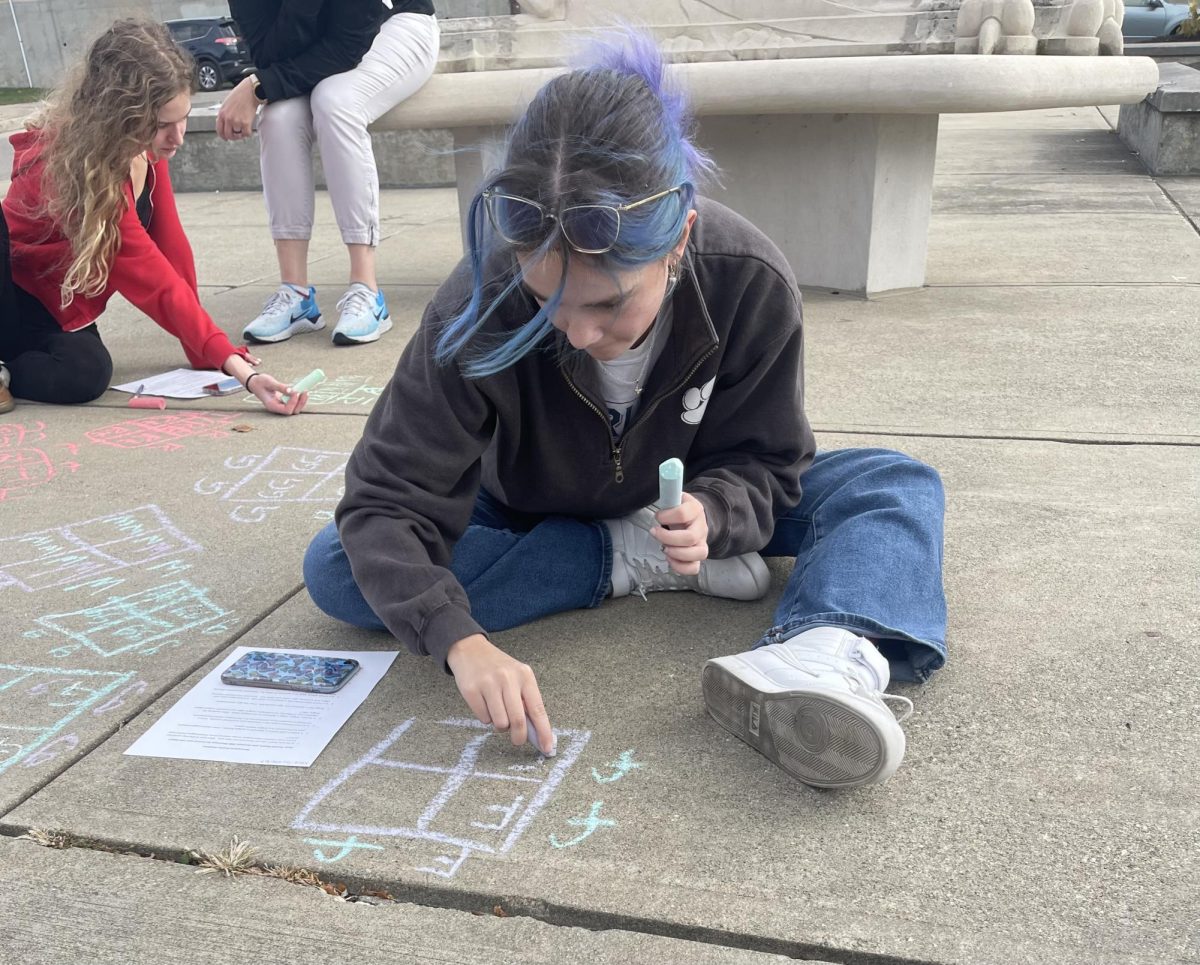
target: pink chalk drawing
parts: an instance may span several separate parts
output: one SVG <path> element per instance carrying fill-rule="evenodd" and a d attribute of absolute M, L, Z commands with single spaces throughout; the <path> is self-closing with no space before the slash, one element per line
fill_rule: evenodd
<path fill-rule="evenodd" d="M 453 877 L 472 854 L 494 855 L 509 852 L 550 799 L 591 738 L 589 731 L 556 729 L 559 752 L 555 758 L 535 757 L 536 763 L 506 764 L 506 736 L 471 718 L 454 718 L 423 725 L 411 717 L 317 792 L 291 823 L 292 830 L 350 835 L 346 842 L 304 840 L 328 846 L 378 847 L 357 842 L 359 836 L 412 839 L 428 842 L 444 853 L 435 856 L 432 865 L 415 869 L 442 877 Z M 376 797 L 359 793 L 353 785 L 383 778 L 392 792 L 377 798 L 387 805 L 374 821 L 364 820 L 359 808 Z M 430 756 L 445 746 L 447 734 L 459 751 L 456 759 L 445 763 Z M 419 800 L 426 789 L 425 803 L 406 814 L 396 810 L 400 801 Z M 406 783 L 413 794 L 397 787 L 398 780 Z M 399 760 L 392 751 L 399 747 Z"/>
<path fill-rule="evenodd" d="M 56 464 L 48 453 L 28 444 L 46 441 L 45 423 L 38 422 L 28 429 L 25 425 L 13 423 L 0 424 L 0 501 L 23 495 L 30 489 L 47 483 L 61 472 L 75 472 L 80 464 L 70 461 Z"/>
<path fill-rule="evenodd" d="M 232 504 L 230 518 L 237 522 L 258 523 L 266 521 L 271 513 L 288 504 L 303 504 L 315 507 L 314 518 L 325 520 L 332 519 L 333 510 L 344 491 L 344 472 L 349 453 L 314 450 L 286 446 L 276 448 L 266 456 L 252 455 L 231 457 L 225 460 L 225 468 L 232 470 L 251 470 L 245 477 L 231 481 L 199 480 L 193 490 L 202 495 L 217 495 L 221 501 Z"/>
<path fill-rule="evenodd" d="M 110 579 L 115 573 L 138 568 L 154 571 L 165 569 L 169 560 L 179 564 L 179 557 L 202 552 L 202 547 L 179 530 L 159 507 L 149 503 L 126 511 L 0 539 L 0 590 L 13 586 L 30 594 L 54 587 L 73 589 L 106 577 L 105 589 L 121 581 Z"/>
<path fill-rule="evenodd" d="M 76 734 L 57 736 L 88 710 L 134 680 L 134 672 L 116 672 L 4 664 L 0 664 L 0 773 L 21 761 L 34 766 L 75 748 L 80 740 Z"/>
<path fill-rule="evenodd" d="M 183 439 L 201 437 L 215 438 L 226 435 L 229 424 L 238 419 L 236 415 L 193 412 L 130 419 L 87 431 L 86 436 L 92 443 L 123 449 L 157 449 L 164 452 L 178 451 L 185 448 L 178 442 Z"/>
<path fill-rule="evenodd" d="M 104 603 L 71 612 L 46 615 L 33 621 L 42 629 L 25 632 L 24 637 L 38 640 L 52 633 L 67 637 L 72 642 L 49 650 L 52 657 L 61 658 L 85 649 L 106 658 L 132 651 L 151 656 L 168 647 L 177 647 L 200 636 L 209 636 L 230 632 L 234 622 L 234 614 L 211 601 L 207 591 L 183 579 L 122 597 L 111 597 Z"/>

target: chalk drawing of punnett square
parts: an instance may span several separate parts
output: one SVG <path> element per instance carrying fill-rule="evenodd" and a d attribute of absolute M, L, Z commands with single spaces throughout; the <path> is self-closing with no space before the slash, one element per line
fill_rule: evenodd
<path fill-rule="evenodd" d="M 166 646 L 181 642 L 187 636 L 198 633 L 210 635 L 227 631 L 231 625 L 232 614 L 210 600 L 207 591 L 184 579 L 126 596 L 111 598 L 105 603 L 72 612 L 43 616 L 34 621 L 41 627 L 64 635 L 74 642 L 50 651 L 53 656 L 66 656 L 82 647 L 106 657 L 136 649 L 145 654 L 151 654 Z M 28 632 L 26 636 L 35 638 L 44 634 L 44 630 Z"/>
<path fill-rule="evenodd" d="M 254 455 L 231 457 L 225 460 L 225 468 L 231 470 L 251 470 L 244 476 L 235 480 L 201 479 L 193 487 L 198 494 L 218 496 L 221 501 L 233 504 L 229 517 L 237 522 L 263 523 L 270 513 L 282 505 L 299 503 L 322 505 L 323 518 L 329 518 L 333 507 L 344 493 L 344 473 L 349 453 L 323 451 L 283 446 L 264 456 Z"/>
<path fill-rule="evenodd" d="M 116 672 L 0 664 L 0 774 L 47 743 L 74 720 L 134 677 L 134 672 Z"/>
<path fill-rule="evenodd" d="M 458 718 L 423 724 L 412 718 L 399 725 L 381 742 L 323 787 L 296 817 L 291 828 L 298 830 L 408 838 L 426 841 L 461 852 L 451 871 L 425 869 L 448 875 L 471 853 L 497 854 L 509 851 L 549 800 L 590 739 L 590 731 L 557 730 L 559 756 L 545 760 L 530 755 L 512 764 L 512 753 L 502 753 L 508 738 L 475 720 Z M 402 801 L 416 801 L 407 813 L 396 811 Z M 440 752 L 443 763 L 433 759 Z"/>
<path fill-rule="evenodd" d="M 122 512 L 0 539 L 0 589 L 12 586 L 29 593 L 82 581 L 112 576 L 119 571 L 139 567 L 150 567 L 172 557 L 201 552 L 201 547 L 177 528 L 159 507 L 149 504 Z"/>

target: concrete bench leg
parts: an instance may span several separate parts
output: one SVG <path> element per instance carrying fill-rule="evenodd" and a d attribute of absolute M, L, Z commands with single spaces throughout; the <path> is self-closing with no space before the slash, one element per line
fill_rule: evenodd
<path fill-rule="evenodd" d="M 712 188 L 706 193 L 744 215 L 771 237 L 791 263 L 801 286 L 871 295 L 923 286 L 938 124 L 938 115 L 832 115 L 708 116 L 701 120 L 700 139 L 720 166 L 725 189 Z"/>

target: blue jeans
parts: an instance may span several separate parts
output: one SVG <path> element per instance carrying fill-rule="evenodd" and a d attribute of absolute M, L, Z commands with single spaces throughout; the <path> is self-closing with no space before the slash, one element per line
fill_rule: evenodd
<path fill-rule="evenodd" d="M 931 468 L 900 453 L 881 449 L 846 449 L 819 453 L 802 479 L 803 495 L 800 504 L 777 520 L 774 535 L 761 555 L 795 557 L 795 566 L 774 615 L 774 624 L 755 645 L 774 643 L 816 626 L 842 627 L 875 640 L 890 663 L 893 679 L 924 681 L 945 663 L 946 606 L 941 579 L 944 501 L 939 475 Z M 597 606 L 608 596 L 613 559 L 609 531 L 602 521 L 517 514 L 481 490 L 469 527 L 454 549 L 450 568 L 467 593 L 474 619 L 488 631 L 505 630 L 560 611 Z M 358 589 L 335 527 L 331 522 L 313 538 L 304 561 L 305 582 L 316 605 L 335 619 L 363 628 L 386 630 Z"/>

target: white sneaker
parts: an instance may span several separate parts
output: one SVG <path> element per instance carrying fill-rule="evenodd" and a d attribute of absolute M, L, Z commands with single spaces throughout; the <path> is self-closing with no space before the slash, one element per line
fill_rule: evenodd
<path fill-rule="evenodd" d="M 892 775 L 903 759 L 906 743 L 900 724 L 912 711 L 912 702 L 905 697 L 883 694 L 891 678 L 888 663 L 871 642 L 847 630 L 819 626 L 782 642 L 743 653 L 709 660 L 703 670 L 702 685 L 706 707 L 717 722 L 800 782 L 823 788 L 845 788 L 882 782 Z M 899 701 L 908 709 L 897 719 L 884 699 Z"/>
<path fill-rule="evenodd" d="M 711 596 L 747 601 L 760 599 L 770 586 L 770 574 L 759 553 L 750 553 L 727 559 L 710 559 L 703 562 L 697 575 L 691 576 L 680 575 L 671 570 L 662 545 L 649 532 L 657 523 L 653 509 L 645 508 L 627 517 L 604 521 L 610 531 L 613 546 L 612 597 L 617 598 L 636 592 L 644 598 L 647 592 L 689 590 Z"/>

